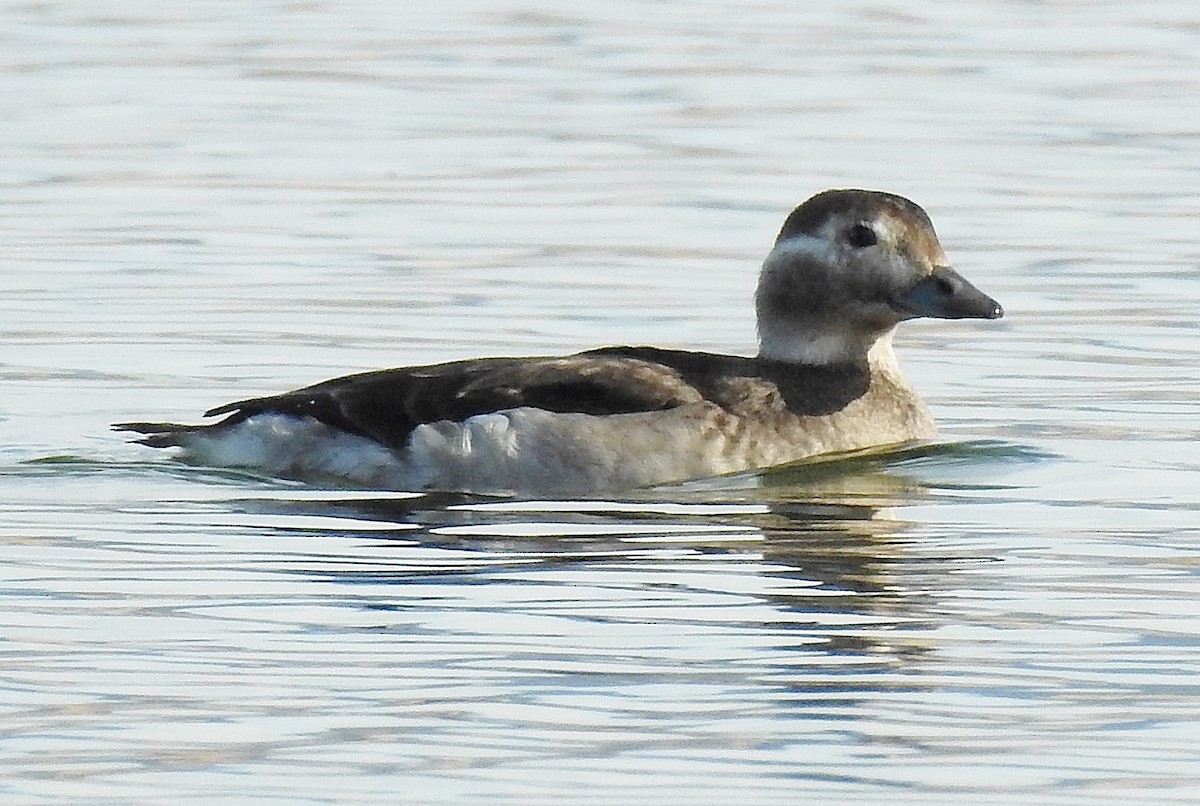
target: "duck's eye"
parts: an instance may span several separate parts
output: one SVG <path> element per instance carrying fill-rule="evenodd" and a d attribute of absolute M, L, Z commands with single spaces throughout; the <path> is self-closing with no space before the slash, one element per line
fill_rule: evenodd
<path fill-rule="evenodd" d="M 872 246 L 878 243 L 878 237 L 873 229 L 869 226 L 865 224 L 860 223 L 854 225 L 847 230 L 846 235 L 846 240 L 852 247 L 861 248 Z"/>

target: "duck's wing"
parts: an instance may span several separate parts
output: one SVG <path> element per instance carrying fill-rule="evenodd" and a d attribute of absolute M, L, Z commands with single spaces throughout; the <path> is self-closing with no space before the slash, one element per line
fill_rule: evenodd
<path fill-rule="evenodd" d="M 670 365 L 614 352 L 598 351 L 560 358 L 494 358 L 379 371 L 342 377 L 284 394 L 238 401 L 209 410 L 205 416 L 229 415 L 215 427 L 235 424 L 257 414 L 271 413 L 315 419 L 341 431 L 364 436 L 392 447 L 404 446 L 412 430 L 420 424 L 444 420 L 461 421 L 471 416 L 526 406 L 553 411 L 603 415 L 661 410 L 700 400 L 704 396 Z"/>

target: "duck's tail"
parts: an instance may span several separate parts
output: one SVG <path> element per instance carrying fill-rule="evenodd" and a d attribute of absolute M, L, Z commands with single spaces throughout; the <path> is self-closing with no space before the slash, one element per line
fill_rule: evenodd
<path fill-rule="evenodd" d="M 113 423 L 112 428 L 118 431 L 133 432 L 144 436 L 131 440 L 134 442 L 156 448 L 183 447 L 187 445 L 187 440 L 186 436 L 211 427 L 206 425 L 193 425 L 170 423 L 136 422 Z"/>

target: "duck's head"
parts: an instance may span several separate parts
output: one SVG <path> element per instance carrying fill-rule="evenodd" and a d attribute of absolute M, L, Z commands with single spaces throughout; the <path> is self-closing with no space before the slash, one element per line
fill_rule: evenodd
<path fill-rule="evenodd" d="M 918 317 L 995 319 L 1003 315 L 1001 306 L 961 277 L 949 264 L 928 216 L 922 208 L 902 196 L 876 191 L 839 189 L 824 191 L 804 202 L 788 216 L 763 266 L 756 297 L 761 358 L 817 365 L 865 359 L 875 343 L 889 336 L 898 322 Z"/>

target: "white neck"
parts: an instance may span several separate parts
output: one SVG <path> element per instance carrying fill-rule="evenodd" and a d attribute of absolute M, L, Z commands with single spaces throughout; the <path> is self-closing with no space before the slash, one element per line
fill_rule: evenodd
<path fill-rule="evenodd" d="M 759 358 L 787 363 L 818 366 L 860 361 L 865 357 L 870 366 L 882 368 L 895 368 L 897 364 L 892 345 L 894 329 L 890 329 L 877 338 L 869 347 L 864 344 L 861 337 L 840 332 L 823 332 L 816 334 L 797 332 L 794 327 L 765 325 L 760 322 L 759 335 L 760 344 Z"/>
<path fill-rule="evenodd" d="M 878 338 L 868 351 L 867 356 L 868 364 L 872 369 L 890 373 L 897 376 L 901 375 L 899 364 L 893 349 L 893 339 L 895 332 L 895 326 Z"/>
<path fill-rule="evenodd" d="M 760 326 L 759 338 L 760 344 L 759 357 L 767 360 L 806 365 L 827 365 L 845 362 L 861 355 L 863 350 L 848 342 L 842 334 L 826 333 L 812 335 L 796 332 L 793 328 Z"/>

